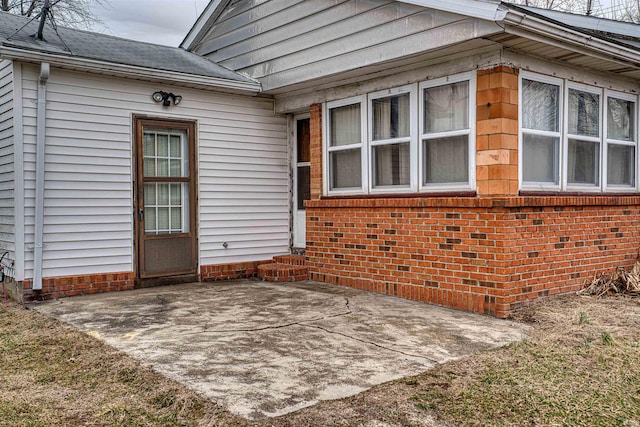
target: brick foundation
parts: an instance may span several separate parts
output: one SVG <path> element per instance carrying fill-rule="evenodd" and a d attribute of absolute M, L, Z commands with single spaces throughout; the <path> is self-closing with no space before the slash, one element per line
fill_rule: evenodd
<path fill-rule="evenodd" d="M 307 256 L 311 279 L 395 295 L 405 298 L 507 318 L 513 310 L 534 299 L 577 290 L 597 271 L 610 270 L 617 266 L 631 266 L 637 254 L 640 231 L 640 197 L 583 197 L 444 198 L 372 199 L 313 200 L 307 204 Z"/>
<path fill-rule="evenodd" d="M 22 301 L 26 302 L 37 301 L 66 297 L 107 292 L 129 290 L 134 288 L 134 272 L 120 272 L 116 273 L 109 273 L 88 275 L 53 277 L 43 279 L 42 290 L 32 290 L 32 279 L 27 279 L 22 282 Z"/>
<path fill-rule="evenodd" d="M 208 281 L 227 280 L 245 278 L 256 277 L 258 273 L 258 267 L 259 265 L 272 262 L 271 260 L 265 260 L 263 261 L 259 261 L 235 263 L 226 264 L 204 265 L 200 266 L 200 273 L 201 281 Z"/>

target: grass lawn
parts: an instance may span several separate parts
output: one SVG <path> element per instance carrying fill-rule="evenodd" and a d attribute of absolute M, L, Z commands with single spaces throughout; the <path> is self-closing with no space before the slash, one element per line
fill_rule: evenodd
<path fill-rule="evenodd" d="M 271 426 L 485 426 L 617 426 L 640 427 L 640 300 L 625 298 L 596 299 L 584 297 L 568 297 L 537 304 L 521 310 L 514 319 L 533 325 L 527 341 L 440 366 L 423 374 L 381 385 L 351 398 L 326 402 L 276 419 L 251 421 L 237 417 L 95 339 L 36 312 L 11 305 L 6 309 L 0 306 L 0 426 L 69 426 L 82 425 L 115 426 Z"/>

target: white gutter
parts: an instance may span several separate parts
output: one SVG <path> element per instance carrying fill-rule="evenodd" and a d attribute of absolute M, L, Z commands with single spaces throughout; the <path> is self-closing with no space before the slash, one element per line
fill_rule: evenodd
<path fill-rule="evenodd" d="M 35 194 L 35 220 L 34 253 L 33 290 L 42 290 L 42 285 L 43 238 L 44 214 L 44 193 L 45 179 L 46 113 L 47 81 L 50 75 L 50 63 L 42 62 L 38 85 L 37 100 L 36 145 L 36 171 Z"/>
<path fill-rule="evenodd" d="M 249 92 L 256 95 L 261 89 L 260 82 L 245 82 L 219 78 L 202 76 L 191 74 L 118 64 L 108 62 L 33 51 L 2 45 L 0 49 L 0 56 L 9 59 L 35 63 L 47 62 L 52 66 L 56 67 L 101 73 L 121 77 L 164 82 L 170 84 L 185 84 L 203 88 L 240 92 Z"/>
<path fill-rule="evenodd" d="M 640 54 L 637 50 L 616 44 L 603 39 L 561 26 L 519 11 L 509 10 L 502 22 L 506 25 L 505 32 L 545 43 L 554 45 L 609 61 L 636 68 L 640 68 Z"/>

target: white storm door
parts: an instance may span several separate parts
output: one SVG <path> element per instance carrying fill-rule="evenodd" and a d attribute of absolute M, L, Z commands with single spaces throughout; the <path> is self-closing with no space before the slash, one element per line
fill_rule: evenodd
<path fill-rule="evenodd" d="M 304 205 L 304 201 L 310 199 L 310 117 L 296 116 L 294 120 L 293 163 L 293 246 L 297 248 L 306 248 L 306 218 Z"/>

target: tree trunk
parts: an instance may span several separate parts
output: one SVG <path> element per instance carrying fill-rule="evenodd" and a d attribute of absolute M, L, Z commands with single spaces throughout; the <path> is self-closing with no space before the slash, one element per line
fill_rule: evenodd
<path fill-rule="evenodd" d="M 10 0 L 2 0 L 1 6 L 1 10 L 7 12 L 9 11 L 9 6 L 8 1 Z"/>

